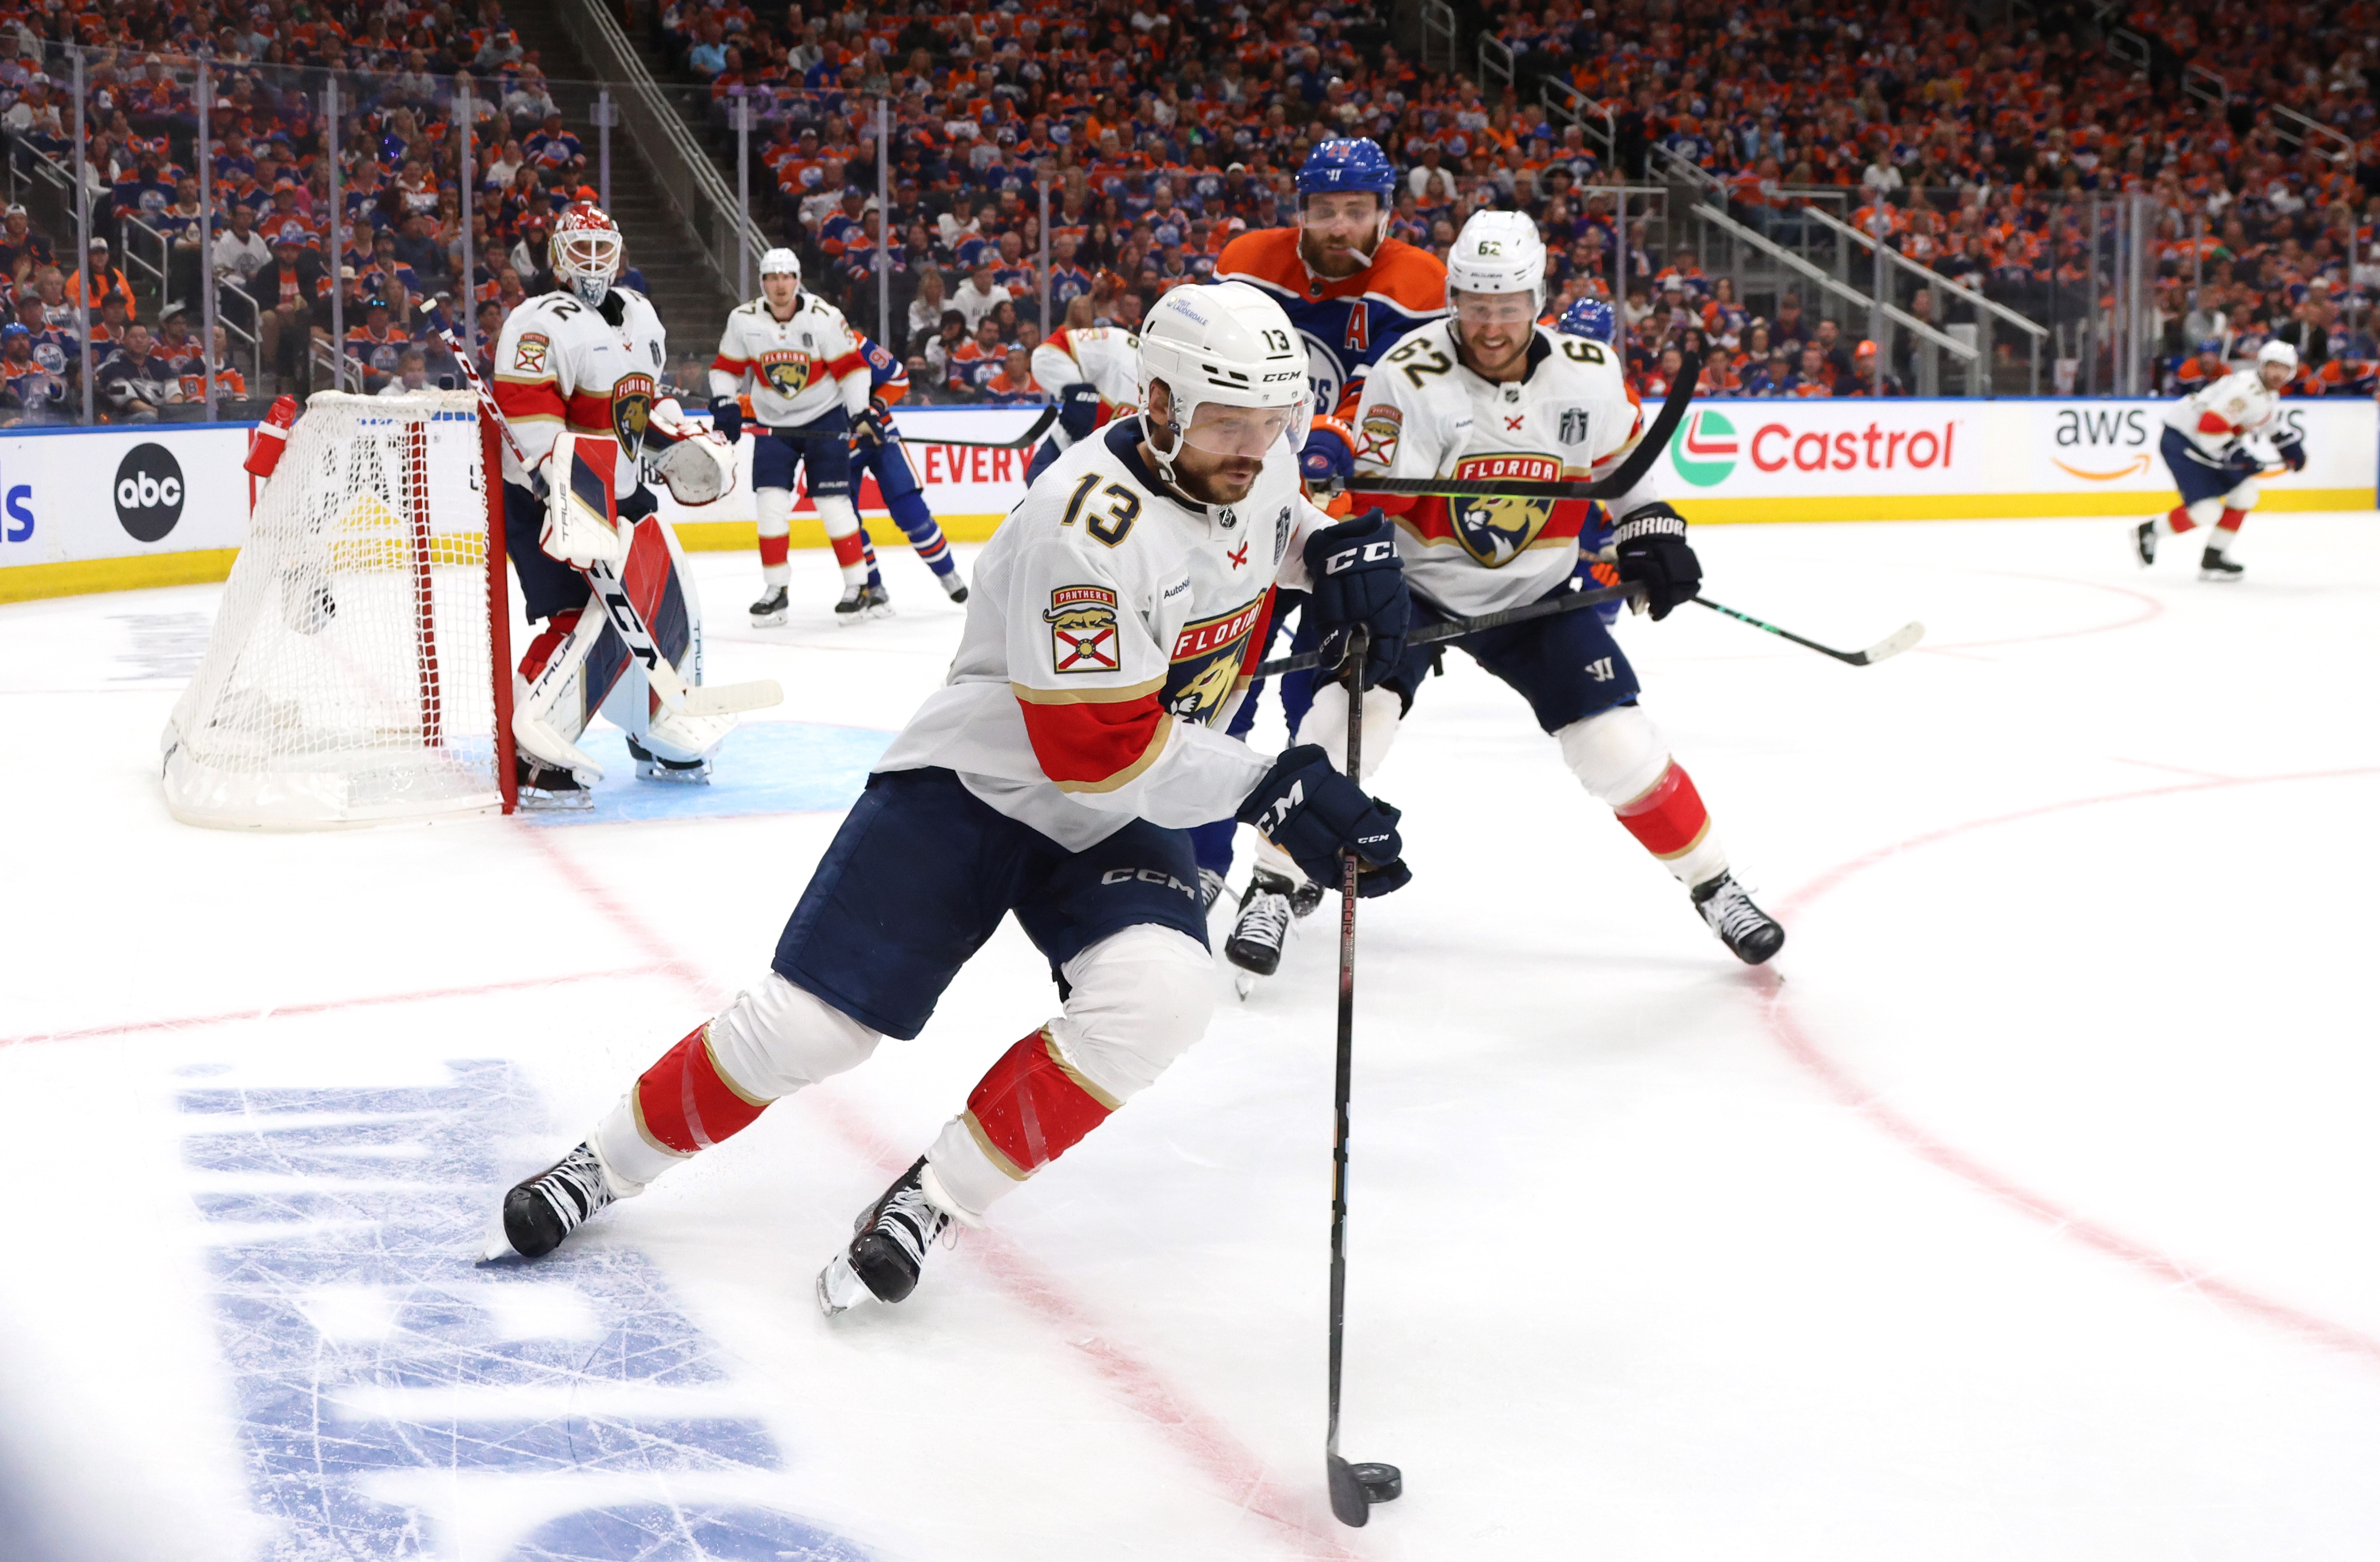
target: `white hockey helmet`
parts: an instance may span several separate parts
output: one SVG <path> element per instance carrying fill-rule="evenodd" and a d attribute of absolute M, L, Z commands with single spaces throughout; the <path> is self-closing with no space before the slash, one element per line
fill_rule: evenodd
<path fill-rule="evenodd" d="M 760 258 L 758 269 L 759 275 L 763 278 L 772 275 L 791 275 L 798 287 L 802 280 L 802 270 L 797 253 L 790 248 L 779 247 L 768 250 Z"/>
<path fill-rule="evenodd" d="M 619 274 L 624 253 L 624 238 L 613 220 L 590 201 L 573 202 L 556 220 L 549 246 L 549 262 L 558 282 L 589 306 L 600 305 Z"/>
<path fill-rule="evenodd" d="M 1169 393 L 1174 440 L 1163 447 L 1144 413 L 1144 428 L 1162 477 L 1173 482 L 1172 459 L 1186 443 L 1212 454 L 1246 457 L 1265 455 L 1275 439 L 1286 438 L 1292 453 L 1303 449 L 1311 421 L 1313 402 L 1306 351 L 1281 305 L 1257 287 L 1238 282 L 1177 287 L 1158 299 L 1137 335 L 1143 386 L 1162 380 Z M 1201 436 L 1199 410 L 1208 406 L 1279 410 L 1278 419 L 1209 419 L 1213 433 Z"/>
<path fill-rule="evenodd" d="M 1547 250 L 1534 222 L 1524 212 L 1482 211 L 1474 214 L 1465 223 L 1447 256 L 1447 287 L 1451 299 L 1454 293 L 1501 294 L 1526 292 L 1531 295 L 1531 319 L 1545 311 Z"/>
<path fill-rule="evenodd" d="M 2280 363 L 2294 375 L 2300 365 L 2300 359 L 2296 348 L 2287 341 L 2270 340 L 2259 347 L 2255 360 L 2259 370 L 2266 363 Z"/>

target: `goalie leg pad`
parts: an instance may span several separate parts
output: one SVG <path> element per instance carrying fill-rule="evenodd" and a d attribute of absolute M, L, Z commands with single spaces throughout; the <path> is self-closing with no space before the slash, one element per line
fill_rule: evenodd
<path fill-rule="evenodd" d="M 575 745 L 596 702 L 588 697 L 588 662 L 597 641 L 608 633 L 608 623 L 574 609 L 555 614 L 530 644 L 523 659 L 516 689 L 513 726 L 516 744 L 534 760 L 573 772 L 582 785 L 592 785 L 602 778 L 601 766 Z"/>
<path fill-rule="evenodd" d="M 578 567 L 622 559 L 626 550 L 616 524 L 618 514 L 616 495 L 625 473 L 621 470 L 619 444 L 614 437 L 565 433 L 557 436 L 547 470 L 549 485 L 545 518 L 539 538 L 540 548 L 549 556 Z"/>

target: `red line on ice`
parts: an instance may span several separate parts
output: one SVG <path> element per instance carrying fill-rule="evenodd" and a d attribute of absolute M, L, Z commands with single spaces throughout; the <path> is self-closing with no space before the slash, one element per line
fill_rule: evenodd
<path fill-rule="evenodd" d="M 1234 1505 L 1287 1531 L 1300 1557 L 1355 1562 L 1335 1535 L 1306 1521 L 1305 1511 L 1318 1507 L 1283 1490 L 1270 1476 L 1264 1462 L 1222 1423 L 1201 1410 L 1154 1367 L 1107 1337 L 1104 1328 L 1066 1293 L 1060 1279 L 1007 1238 L 990 1230 L 970 1233 L 964 1247 L 1012 1303 L 1040 1316 L 1088 1361 L 1094 1373 L 1208 1477 Z M 565 854 L 548 832 L 532 826 L 521 827 L 545 855 L 625 935 L 649 951 L 702 1003 L 715 1006 L 712 986 L 692 964 L 671 953 L 664 939 Z M 900 1152 L 848 1104 L 828 1091 L 805 1092 L 805 1101 L 823 1114 L 850 1149 L 889 1174 L 904 1170 L 913 1157 Z"/>
<path fill-rule="evenodd" d="M 2076 1213 L 1998 1172 L 1938 1137 L 1889 1104 L 1814 1040 L 1791 1009 L 1790 986 L 1770 975 L 1766 1017 L 1779 1045 L 1839 1103 L 1858 1112 L 1919 1158 L 2085 1247 L 2201 1294 L 2238 1312 L 2380 1364 L 2380 1339 L 2261 1295 Z M 2238 787 L 2380 775 L 2378 766 L 2252 777 L 2218 778 L 2053 803 L 1961 824 L 1910 837 L 1838 865 L 1793 893 L 1779 908 L 1787 917 L 1803 911 L 1860 873 L 1906 852 L 1984 829 L 2088 808 Z"/>

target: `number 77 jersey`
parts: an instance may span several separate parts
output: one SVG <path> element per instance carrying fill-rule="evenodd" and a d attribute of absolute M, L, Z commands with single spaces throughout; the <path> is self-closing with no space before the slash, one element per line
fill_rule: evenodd
<path fill-rule="evenodd" d="M 1395 518 L 1411 589 L 1446 611 L 1466 616 L 1523 604 L 1546 595 L 1573 572 L 1590 507 L 1585 500 L 1375 495 L 1364 492 L 1366 476 L 1408 479 L 1438 477 L 1496 481 L 1586 481 L 1609 475 L 1640 441 L 1649 423 L 1612 349 L 1602 344 L 1535 326 L 1522 379 L 1500 383 L 1486 380 L 1461 364 L 1449 319 L 1416 329 L 1381 360 L 1367 378 L 1357 417 L 1354 471 L 1348 483 L 1359 508 L 1376 504 Z M 1622 516 L 1660 497 L 1650 472 L 1636 488 L 1611 505 Z"/>

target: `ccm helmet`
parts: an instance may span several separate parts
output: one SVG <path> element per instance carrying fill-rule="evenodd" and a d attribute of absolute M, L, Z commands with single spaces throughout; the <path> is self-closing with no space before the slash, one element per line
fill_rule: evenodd
<path fill-rule="evenodd" d="M 600 305 L 620 272 L 625 239 L 613 220 L 590 201 L 579 201 L 569 205 L 555 222 L 549 246 L 549 262 L 555 276 L 567 289 L 589 306 Z"/>
<path fill-rule="evenodd" d="M 1199 409 L 1206 404 L 1282 410 L 1282 426 L 1274 437 L 1286 438 L 1292 453 L 1303 448 L 1311 420 L 1312 401 L 1305 349 L 1279 302 L 1246 283 L 1226 282 L 1213 285 L 1179 287 L 1164 294 L 1151 309 L 1139 333 L 1139 359 L 1143 385 L 1164 381 L 1171 403 L 1172 443 L 1160 445 L 1159 432 L 1143 413 L 1144 431 L 1162 478 L 1176 483 L 1172 462 L 1192 437 Z M 1216 453 L 1259 456 L 1265 450 L 1232 447 Z"/>
<path fill-rule="evenodd" d="M 1534 223 L 1524 212 L 1481 211 L 1469 217 L 1447 256 L 1449 300 L 1457 292 L 1485 294 L 1528 292 L 1532 297 L 1532 317 L 1543 313 L 1546 298 L 1547 250 Z"/>

